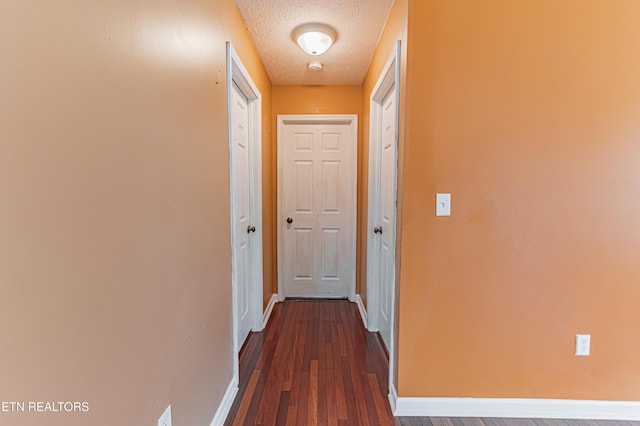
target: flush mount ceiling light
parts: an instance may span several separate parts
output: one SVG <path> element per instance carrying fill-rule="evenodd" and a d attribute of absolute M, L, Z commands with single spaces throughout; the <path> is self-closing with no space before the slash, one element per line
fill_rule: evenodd
<path fill-rule="evenodd" d="M 300 47 L 307 53 L 315 56 L 320 55 L 326 52 L 336 40 L 336 33 L 334 29 L 327 25 L 318 23 L 311 23 L 309 24 L 304 24 L 296 28 L 293 33 L 293 38 Z"/>

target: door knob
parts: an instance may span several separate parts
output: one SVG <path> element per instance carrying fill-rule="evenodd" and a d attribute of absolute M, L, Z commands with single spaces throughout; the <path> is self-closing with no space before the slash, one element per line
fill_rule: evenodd
<path fill-rule="evenodd" d="M 373 233 L 378 233 L 382 234 L 382 227 L 380 226 L 378 227 L 374 227 L 373 231 L 375 232 Z"/>
<path fill-rule="evenodd" d="M 293 218 L 289 217 L 286 219 L 287 224 L 288 223 L 289 224 L 293 223 Z"/>
<path fill-rule="evenodd" d="M 256 227 L 254 226 L 249 225 L 247 228 L 247 233 L 255 232 L 256 231 Z"/>

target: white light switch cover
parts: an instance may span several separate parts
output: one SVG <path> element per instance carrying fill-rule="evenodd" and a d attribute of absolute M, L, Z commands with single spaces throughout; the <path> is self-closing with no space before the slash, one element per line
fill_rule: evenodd
<path fill-rule="evenodd" d="M 451 193 L 437 193 L 436 196 L 436 216 L 451 216 Z"/>

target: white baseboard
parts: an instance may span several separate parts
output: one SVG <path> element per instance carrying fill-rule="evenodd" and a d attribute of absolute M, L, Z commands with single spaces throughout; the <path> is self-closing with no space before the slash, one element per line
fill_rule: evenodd
<path fill-rule="evenodd" d="M 233 404 L 236 395 L 239 389 L 239 384 L 238 377 L 234 376 L 231 381 L 227 389 L 212 421 L 209 426 L 223 426 Z"/>
<path fill-rule="evenodd" d="M 395 413 L 396 411 L 398 397 L 397 392 L 394 385 L 390 382 L 389 388 L 389 392 L 388 397 L 392 413 Z"/>
<path fill-rule="evenodd" d="M 276 303 L 278 303 L 279 299 L 278 298 L 278 294 L 273 294 L 265 310 L 263 317 L 263 329 L 265 328 L 268 322 L 273 309 Z"/>
<path fill-rule="evenodd" d="M 581 419 L 590 420 L 640 420 L 640 401 L 606 401 L 584 400 L 498 398 L 434 398 L 402 397 L 392 396 L 391 392 L 389 397 L 394 416 L 443 417 L 484 417 L 517 418 Z"/>
<path fill-rule="evenodd" d="M 355 303 L 357 304 L 360 314 L 362 320 L 364 325 L 365 329 L 368 329 L 367 317 L 367 313 L 360 295 L 356 293 L 355 299 Z"/>

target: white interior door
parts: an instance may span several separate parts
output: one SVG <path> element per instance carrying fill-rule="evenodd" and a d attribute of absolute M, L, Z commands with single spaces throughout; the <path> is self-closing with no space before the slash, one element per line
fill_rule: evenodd
<path fill-rule="evenodd" d="M 392 322 L 393 291 L 395 252 L 394 248 L 395 240 L 396 184 L 395 180 L 396 166 L 396 130 L 397 126 L 396 105 L 396 92 L 395 87 L 386 97 L 382 103 L 380 135 L 381 146 L 380 151 L 380 172 L 379 223 L 378 232 L 373 232 L 376 236 L 380 260 L 378 273 L 380 278 L 379 287 L 379 311 L 378 320 L 379 332 L 388 349 L 389 348 Z"/>
<path fill-rule="evenodd" d="M 227 42 L 226 46 L 227 54 L 226 72 L 227 80 L 227 115 L 229 120 L 230 188 L 232 263 L 232 331 L 234 351 L 233 356 L 233 379 L 236 383 L 239 379 L 239 352 L 250 330 L 259 331 L 263 329 L 263 287 L 262 216 L 262 98 L 260 92 L 231 44 Z"/>
<path fill-rule="evenodd" d="M 241 347 L 252 327 L 252 321 L 250 307 L 251 285 L 252 237 L 255 232 L 255 224 L 251 224 L 251 196 L 250 173 L 249 116 L 247 99 L 234 83 L 232 89 L 232 131 L 231 135 L 232 145 L 232 181 L 234 201 L 233 215 L 234 237 L 234 270 L 236 286 L 237 332 L 237 345 Z"/>
<path fill-rule="evenodd" d="M 399 76 L 400 72 L 399 58 L 400 46 L 398 42 L 392 52 L 371 95 L 371 114 L 369 168 L 369 198 L 367 248 L 367 316 L 369 330 L 379 332 L 389 352 L 391 362 L 394 358 L 394 325 L 396 234 L 397 168 Z"/>
<path fill-rule="evenodd" d="M 345 298 L 351 296 L 355 281 L 355 182 L 357 139 L 357 128 L 356 117 L 349 120 L 322 122 L 284 122 L 280 127 L 280 188 L 281 206 L 280 223 L 283 290 L 285 297 L 318 297 Z"/>

